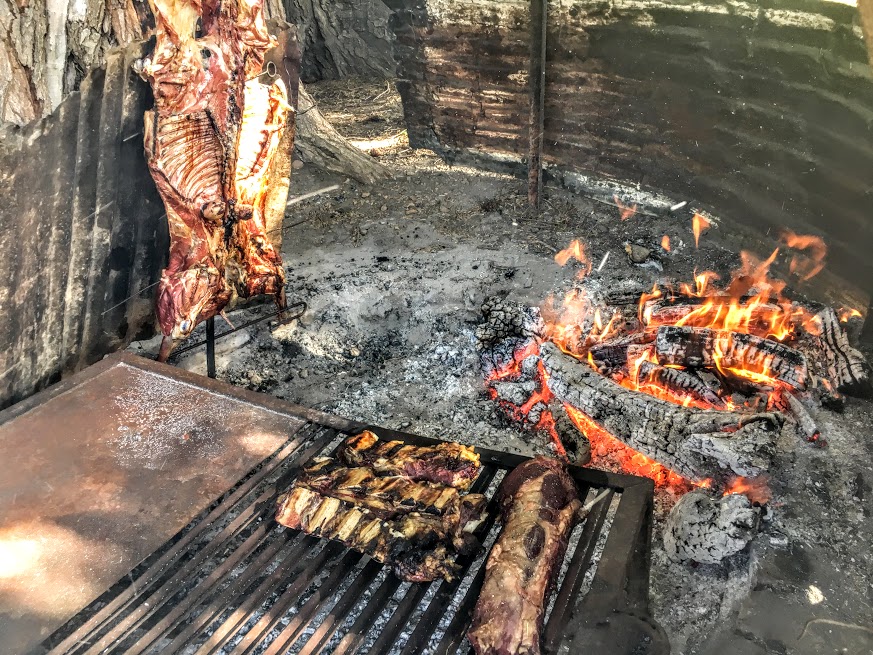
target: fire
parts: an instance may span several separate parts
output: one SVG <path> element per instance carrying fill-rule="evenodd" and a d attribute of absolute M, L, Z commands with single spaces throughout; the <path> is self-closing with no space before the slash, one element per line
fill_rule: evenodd
<path fill-rule="evenodd" d="M 809 280 L 820 272 L 824 267 L 824 263 L 827 253 L 827 248 L 824 242 L 820 237 L 812 235 L 799 235 L 788 229 L 784 229 L 782 236 L 783 241 L 789 248 L 808 252 L 808 254 L 793 256 L 790 262 L 789 269 L 791 273 L 796 275 L 803 281 Z"/>
<path fill-rule="evenodd" d="M 843 323 L 847 323 L 850 319 L 855 318 L 860 318 L 862 315 L 860 311 L 856 309 L 852 308 L 847 309 L 845 308 L 840 308 L 838 311 L 839 320 Z"/>
<path fill-rule="evenodd" d="M 763 505 L 769 502 L 773 496 L 769 486 L 769 478 L 765 475 L 754 478 L 747 478 L 739 477 L 730 481 L 726 487 L 723 494 L 725 496 L 732 494 L 741 494 L 747 496 L 751 502 Z"/>
<path fill-rule="evenodd" d="M 584 413 L 569 405 L 564 404 L 564 408 L 573 424 L 589 439 L 592 455 L 592 464 L 603 458 L 608 454 L 619 461 L 623 470 L 628 473 L 648 477 L 654 480 L 658 487 L 677 489 L 686 491 L 695 486 L 709 486 L 708 481 L 695 485 L 681 476 L 644 455 L 633 450 L 614 437 Z"/>
<path fill-rule="evenodd" d="M 545 324 L 540 336 L 515 353 L 513 361 L 490 375 L 490 380 L 521 380 L 521 361 L 538 353 L 542 341 L 549 341 L 596 370 L 611 361 L 603 373 L 624 387 L 676 404 L 711 411 L 776 405 L 770 402 L 789 390 L 772 369 L 774 356 L 738 347 L 735 332 L 777 341 L 791 341 L 801 329 L 813 334 L 821 333 L 820 319 L 783 295 L 787 283 L 771 276 L 770 271 L 780 252 L 777 247 L 765 259 L 745 251 L 740 254 L 740 265 L 725 283 L 712 271 L 696 272 L 692 280 L 674 287 L 656 284 L 640 296 L 637 309 L 638 325 L 620 309 L 610 308 L 598 301 L 583 282 L 559 298 L 549 298 L 540 310 Z M 618 463 L 623 471 L 652 478 L 659 486 L 681 494 L 695 487 L 713 487 L 714 480 L 691 481 L 624 444 L 583 412 L 564 403 L 563 408 L 572 423 L 591 442 L 592 462 Z M 654 331 L 664 325 L 714 329 L 707 347 L 706 375 L 697 368 L 703 365 L 660 364 L 654 343 Z M 535 378 L 537 389 L 521 406 L 510 405 L 511 412 L 549 435 L 559 456 L 567 458 L 550 407 L 556 400 L 549 389 L 547 374 L 540 361 Z M 787 247 L 805 251 L 802 259 L 792 260 L 792 271 L 805 279 L 820 270 L 827 250 L 819 238 L 785 234 Z M 771 497 L 766 479 L 731 479 L 724 493 L 743 493 L 755 502 L 764 503 Z M 576 239 L 554 257 L 561 267 L 574 259 L 583 265 L 583 276 L 592 270 L 584 244 Z M 605 350 L 619 349 L 619 361 L 601 360 L 592 353 L 593 346 L 619 338 Z M 692 220 L 696 244 L 711 222 L 699 213 Z M 839 315 L 842 321 L 862 315 L 857 309 L 841 309 Z M 635 212 L 624 206 L 615 197 L 624 221 Z M 750 396 L 746 384 L 737 384 L 738 377 L 758 387 Z M 670 249 L 670 237 L 664 234 L 661 243 L 665 251 Z M 542 409 L 538 418 L 528 418 L 535 408 Z M 681 369 L 684 373 L 664 372 L 666 368 Z"/>
<path fill-rule="evenodd" d="M 617 208 L 619 209 L 620 213 L 620 219 L 623 221 L 627 220 L 635 215 L 637 211 L 637 204 L 629 205 L 624 205 L 617 195 L 613 195 L 613 199 Z"/>
<path fill-rule="evenodd" d="M 581 278 L 591 272 L 592 264 L 585 251 L 584 245 L 578 240 L 574 240 L 569 246 L 555 255 L 555 261 L 562 267 L 566 265 L 571 259 L 575 259 L 582 264 L 584 269 L 580 274 Z"/>
<path fill-rule="evenodd" d="M 696 212 L 692 218 L 692 228 L 695 240 L 695 247 L 699 247 L 699 239 L 702 232 L 711 227 L 711 222 L 706 217 Z"/>

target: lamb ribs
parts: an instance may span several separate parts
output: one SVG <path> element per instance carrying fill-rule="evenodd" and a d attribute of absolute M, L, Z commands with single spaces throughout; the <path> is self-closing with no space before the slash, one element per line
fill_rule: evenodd
<path fill-rule="evenodd" d="M 472 449 L 458 444 L 441 443 L 435 446 L 406 446 L 398 442 L 381 442 L 374 433 L 366 431 L 343 442 L 338 451 L 339 459 L 321 458 L 301 473 L 290 490 L 279 498 L 276 519 L 280 524 L 321 537 L 335 540 L 391 566 L 398 577 L 411 582 L 430 581 L 441 577 L 451 581 L 456 572 L 455 557 L 472 551 L 479 546 L 473 534 L 484 519 L 488 499 L 480 494 L 461 494 L 458 489 L 468 487 L 479 472 L 479 459 Z M 455 486 L 444 484 L 445 479 L 455 482 Z"/>
<path fill-rule="evenodd" d="M 147 163 L 166 208 L 170 237 L 170 257 L 158 284 L 156 314 L 164 339 L 161 356 L 166 359 L 174 339 L 187 337 L 198 323 L 217 314 L 235 298 L 266 294 L 274 295 L 280 307 L 284 306 L 284 273 L 281 258 L 266 234 L 266 204 L 271 165 L 290 114 L 286 89 L 280 78 L 267 87 L 259 78 L 266 51 L 276 43 L 267 30 L 260 1 L 220 0 L 149 0 L 156 21 L 154 53 L 142 63 L 141 74 L 152 85 L 155 107 L 144 114 L 144 138 Z"/>

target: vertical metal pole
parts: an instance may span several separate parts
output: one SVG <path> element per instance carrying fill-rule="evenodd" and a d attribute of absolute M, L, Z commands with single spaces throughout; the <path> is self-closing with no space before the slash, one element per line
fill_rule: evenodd
<path fill-rule="evenodd" d="M 528 198 L 530 206 L 535 209 L 539 209 L 542 184 L 542 162 L 545 86 L 546 44 L 547 12 L 548 0 L 530 0 L 530 68 L 529 75 L 530 97 L 528 178 Z"/>
<path fill-rule="evenodd" d="M 861 332 L 860 339 L 861 343 L 865 345 L 873 346 L 873 298 L 871 298 L 867 311 L 864 324 Z"/>
<path fill-rule="evenodd" d="M 214 316 L 206 320 L 206 346 L 207 374 L 209 378 L 216 378 L 215 345 L 215 321 Z"/>

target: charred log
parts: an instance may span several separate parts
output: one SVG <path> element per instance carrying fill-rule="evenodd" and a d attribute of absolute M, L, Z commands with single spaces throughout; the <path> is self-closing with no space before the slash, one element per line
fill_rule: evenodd
<path fill-rule="evenodd" d="M 482 306 L 483 323 L 478 326 L 475 333 L 478 348 L 484 351 L 510 338 L 516 338 L 522 340 L 534 339 L 541 336 L 544 325 L 539 309 L 494 296 L 486 299 Z"/>
<path fill-rule="evenodd" d="M 745 372 L 779 381 L 801 391 L 806 388 L 808 377 L 807 359 L 798 351 L 778 342 L 762 338 L 751 334 L 704 328 L 662 326 L 657 329 L 656 346 L 656 355 L 659 363 L 695 367 L 717 368 L 722 371 Z"/>
<path fill-rule="evenodd" d="M 847 334 L 842 328 L 835 312 L 830 307 L 816 314 L 815 322 L 822 332 L 813 338 L 824 355 L 827 376 L 836 390 L 852 395 L 869 396 L 871 392 L 870 367 L 863 354 L 850 345 Z"/>
<path fill-rule="evenodd" d="M 557 402 L 551 402 L 548 407 L 554 422 L 553 427 L 565 450 L 571 463 L 578 465 L 587 464 L 591 459 L 591 445 L 587 436 L 580 431 L 568 416 L 562 404 Z"/>
<path fill-rule="evenodd" d="M 683 562 L 690 561 L 706 564 L 716 564 L 742 550 L 757 533 L 760 517 L 760 508 L 754 506 L 745 495 L 730 494 L 719 499 L 711 498 L 705 491 L 695 490 L 683 496 L 673 509 L 667 519 L 663 538 L 665 550 L 671 559 Z"/>
<path fill-rule="evenodd" d="M 542 361 L 548 375 L 548 387 L 557 398 L 585 414 L 614 436 L 635 450 L 661 463 L 686 478 L 696 481 L 723 477 L 727 473 L 753 478 L 769 469 L 775 452 L 775 439 L 784 419 L 777 413 L 742 414 L 737 412 L 705 410 L 679 406 L 623 387 L 611 380 L 602 376 L 585 364 L 563 353 L 554 344 L 546 343 L 541 348 Z"/>
<path fill-rule="evenodd" d="M 723 410 L 727 408 L 725 401 L 720 397 L 706 384 L 691 372 L 685 370 L 661 366 L 647 361 L 642 361 L 637 369 L 637 377 L 636 382 L 639 388 L 654 384 L 661 392 L 669 395 L 672 400 L 679 404 L 691 403 L 698 406 L 702 405 L 715 409 Z"/>
<path fill-rule="evenodd" d="M 655 337 L 654 332 L 639 332 L 600 343 L 591 347 L 589 351 L 593 360 L 600 370 L 604 372 L 627 367 L 628 361 L 635 361 L 635 347 L 648 345 L 654 343 Z"/>
<path fill-rule="evenodd" d="M 788 391 L 784 391 L 780 394 L 789 409 L 801 437 L 810 442 L 817 442 L 820 438 L 821 432 L 817 424 L 801 401 Z"/>

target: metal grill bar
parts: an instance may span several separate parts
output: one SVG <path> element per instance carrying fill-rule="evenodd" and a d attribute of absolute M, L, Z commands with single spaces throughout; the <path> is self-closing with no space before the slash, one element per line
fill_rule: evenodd
<path fill-rule="evenodd" d="M 354 655 L 364 650 L 370 655 L 468 652 L 464 634 L 485 575 L 484 552 L 459 558 L 460 572 L 454 581 L 404 585 L 380 564 L 335 542 L 329 542 L 278 526 L 273 520 L 275 497 L 290 484 L 304 464 L 329 449 L 353 428 L 339 430 L 310 423 L 296 433 L 282 448 L 188 526 L 177 538 L 132 573 L 132 583 L 104 599 L 105 607 L 85 615 L 59 638 L 50 653 L 74 655 L 118 654 L 277 655 L 282 653 Z M 582 496 L 610 487 L 616 491 L 596 506 L 581 529 L 577 547 L 567 554 L 566 569 L 544 632 L 545 653 L 558 651 L 587 576 L 593 571 L 594 562 L 612 525 L 606 522 L 611 506 L 615 511 L 613 523 L 618 524 L 629 511 L 635 516 L 651 495 L 651 486 L 640 486 L 634 478 L 573 469 Z M 492 493 L 500 474 L 518 464 L 521 458 L 481 449 L 483 468 L 470 491 L 491 494 L 486 519 L 475 534 L 483 544 L 497 535 L 497 505 Z M 384 438 L 402 438 L 406 435 L 375 429 Z M 434 443 L 410 435 L 411 443 Z M 626 493 L 637 501 L 624 503 Z M 403 594 L 393 603 L 399 588 Z"/>
<path fill-rule="evenodd" d="M 290 458 L 294 458 L 301 447 L 310 442 L 319 430 L 324 431 L 320 426 L 306 425 L 297 431 L 287 443 L 235 487 L 218 500 L 216 505 L 203 516 L 195 518 L 178 539 L 170 542 L 171 546 L 144 571 L 136 576 L 137 584 L 131 584 L 106 603 L 98 613 L 84 622 L 53 648 L 57 653 L 75 653 L 78 646 L 88 644 L 120 614 L 140 599 L 141 594 L 169 567 L 173 565 L 203 534 L 211 526 L 232 510 L 265 479 Z"/>

